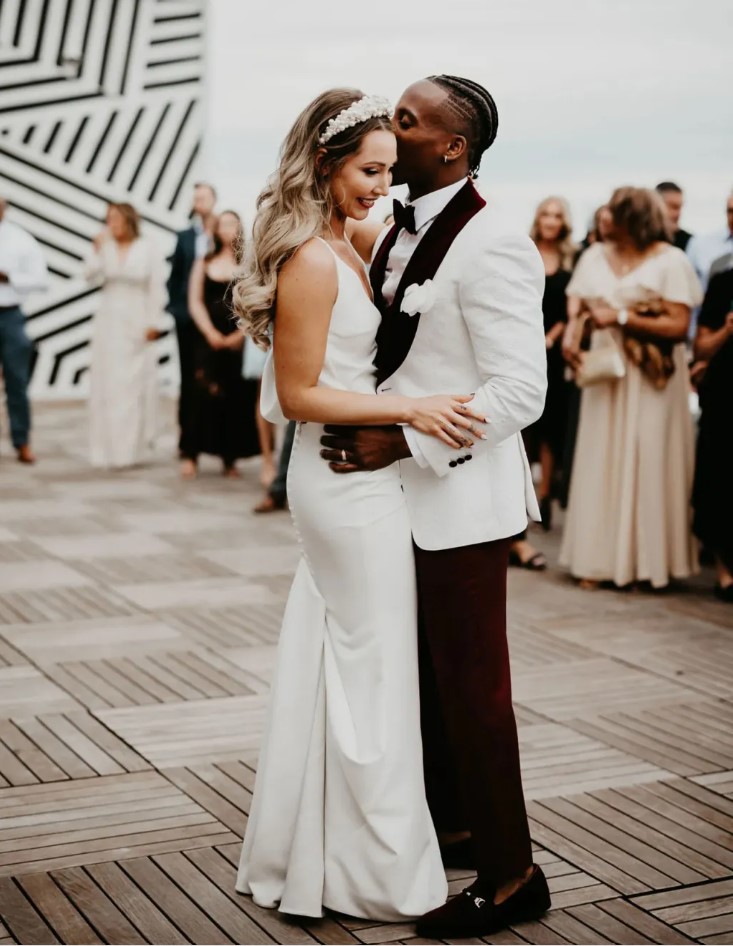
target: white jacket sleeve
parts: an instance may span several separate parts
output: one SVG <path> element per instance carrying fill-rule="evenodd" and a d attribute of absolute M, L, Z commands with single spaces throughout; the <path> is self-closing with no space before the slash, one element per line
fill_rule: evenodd
<path fill-rule="evenodd" d="M 461 312 L 470 336 L 481 382 L 473 403 L 488 419 L 485 441 L 477 440 L 472 452 L 489 449 L 516 434 L 539 418 L 543 410 L 547 385 L 547 362 L 542 307 L 545 277 L 541 258 L 533 242 L 523 234 L 499 235 L 466 267 L 470 275 L 459 287 Z M 458 452 L 436 438 L 416 432 L 423 458 L 439 477 L 451 471 L 450 461 L 456 459 Z"/>

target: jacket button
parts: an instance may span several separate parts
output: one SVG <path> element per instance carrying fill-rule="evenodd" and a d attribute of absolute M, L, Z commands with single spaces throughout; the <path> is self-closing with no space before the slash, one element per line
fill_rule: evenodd
<path fill-rule="evenodd" d="M 465 461 L 464 457 L 459 457 L 456 462 L 459 464 L 463 464 Z"/>
<path fill-rule="evenodd" d="M 470 453 L 465 456 L 465 460 L 470 460 L 473 458 L 473 454 L 470 454 Z"/>
<path fill-rule="evenodd" d="M 450 461 L 449 462 L 449 467 L 453 468 L 457 466 L 457 461 L 453 460 L 452 460 Z"/>

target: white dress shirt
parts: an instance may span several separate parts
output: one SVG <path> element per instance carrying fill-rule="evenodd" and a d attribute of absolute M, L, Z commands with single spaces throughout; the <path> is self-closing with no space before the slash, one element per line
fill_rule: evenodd
<path fill-rule="evenodd" d="M 433 222 L 457 193 L 465 186 L 467 178 L 465 178 L 448 186 L 424 195 L 413 201 L 408 201 L 407 205 L 414 207 L 416 233 L 412 234 L 403 228 L 399 233 L 388 258 L 383 287 L 383 298 L 389 306 L 394 299 L 400 282 L 409 261 L 418 245 L 429 229 Z M 411 453 L 419 466 L 426 468 L 428 464 L 411 427 L 403 426 L 404 436 Z M 373 258 L 390 229 L 386 228 L 375 243 Z"/>
<path fill-rule="evenodd" d="M 721 257 L 733 253 L 733 233 L 728 228 L 712 233 L 693 236 L 687 246 L 686 252 L 694 267 L 701 282 L 704 291 L 707 287 L 712 265 Z"/>
<path fill-rule="evenodd" d="M 0 272 L 8 276 L 8 282 L 0 282 L 0 307 L 20 306 L 26 296 L 34 292 L 45 290 L 48 285 L 48 274 L 42 251 L 36 240 L 26 230 L 11 222 L 2 219 L 0 223 Z"/>
<path fill-rule="evenodd" d="M 192 224 L 195 234 L 195 255 L 197 259 L 205 257 L 211 248 L 211 237 L 204 227 L 203 222 L 200 216 L 196 215 L 193 219 Z"/>

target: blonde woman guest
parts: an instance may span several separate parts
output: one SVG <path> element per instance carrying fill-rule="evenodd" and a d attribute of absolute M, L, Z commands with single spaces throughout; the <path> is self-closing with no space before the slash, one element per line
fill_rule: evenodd
<path fill-rule="evenodd" d="M 548 387 L 544 410 L 540 419 L 522 433 L 531 460 L 539 460 L 541 468 L 541 481 L 537 492 L 542 516 L 542 525 L 546 532 L 551 529 L 553 488 L 556 470 L 562 462 L 569 406 L 568 397 L 568 383 L 564 378 L 565 366 L 561 350 L 561 341 L 566 322 L 566 289 L 577 254 L 577 248 L 572 239 L 572 226 L 569 206 L 563 198 L 551 196 L 545 199 L 538 205 L 529 235 L 539 250 L 545 268 L 545 286 L 542 303 L 547 355 Z M 544 570 L 547 564 L 546 557 L 529 542 L 526 530 L 513 541 L 510 554 L 510 563 L 535 571 Z"/>
<path fill-rule="evenodd" d="M 607 580 L 620 587 L 636 582 L 649 582 L 655 588 L 665 587 L 671 579 L 685 579 L 697 569 L 696 554 L 690 526 L 690 498 L 694 459 L 693 427 L 688 405 L 689 378 L 684 347 L 692 307 L 700 303 L 701 288 L 686 254 L 668 243 L 665 216 L 660 197 L 650 190 L 627 187 L 616 189 L 609 203 L 614 228 L 608 240 L 589 248 L 579 261 L 567 290 L 569 320 L 562 347 L 567 360 L 576 367 L 580 364 L 578 317 L 587 311 L 593 326 L 591 351 L 614 344 L 620 352 L 626 374 L 617 381 L 603 381 L 584 388 L 566 525 L 560 560 L 586 588 Z"/>
<path fill-rule="evenodd" d="M 140 235 L 140 217 L 129 203 L 111 203 L 107 209 L 107 228 L 96 236 L 85 266 L 85 277 L 93 284 L 101 286 L 98 309 L 93 319 L 90 374 L 90 458 L 93 466 L 113 469 L 133 466 L 151 459 L 156 434 L 157 380 L 157 356 L 153 342 L 160 336 L 166 300 L 164 258 L 154 243 Z"/>
<path fill-rule="evenodd" d="M 208 254 L 194 263 L 189 283 L 188 308 L 199 332 L 194 344 L 193 357 L 193 383 L 190 395 L 189 421 L 186 442 L 188 455 L 181 461 L 181 475 L 185 480 L 196 476 L 198 456 L 203 453 L 219 457 L 222 462 L 222 472 L 227 477 L 239 477 L 236 460 L 258 454 L 257 435 L 254 418 L 257 395 L 257 385 L 242 378 L 240 369 L 244 340 L 232 314 L 232 282 L 240 260 L 242 241 L 242 224 L 239 215 L 232 211 L 225 211 L 217 218 L 212 235 L 213 246 Z"/>
<path fill-rule="evenodd" d="M 568 203 L 561 197 L 548 197 L 539 205 L 530 232 L 531 237 L 539 249 L 545 268 L 545 287 L 543 299 L 543 309 L 548 365 L 548 389 L 543 416 L 526 431 L 527 438 L 534 447 L 541 463 L 542 477 L 538 491 L 544 526 L 549 529 L 551 522 L 551 502 L 554 476 L 562 457 L 566 431 L 568 407 L 568 384 L 564 377 L 565 367 L 561 347 L 563 333 L 567 323 L 566 302 L 566 291 L 577 255 L 577 248 L 572 239 L 572 225 Z"/>

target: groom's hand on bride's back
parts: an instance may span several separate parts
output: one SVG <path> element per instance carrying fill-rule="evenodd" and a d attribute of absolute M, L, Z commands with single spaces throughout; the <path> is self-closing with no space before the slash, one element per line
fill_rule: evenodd
<path fill-rule="evenodd" d="M 382 469 L 401 459 L 409 458 L 411 454 L 405 439 L 402 428 L 398 426 L 362 427 L 327 425 L 321 440 L 322 449 L 320 455 L 335 473 L 346 473 Z"/>

